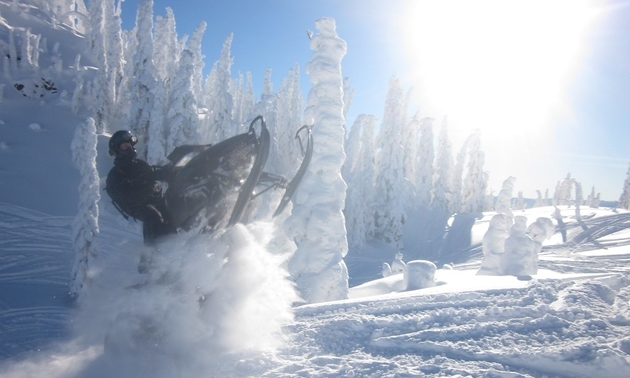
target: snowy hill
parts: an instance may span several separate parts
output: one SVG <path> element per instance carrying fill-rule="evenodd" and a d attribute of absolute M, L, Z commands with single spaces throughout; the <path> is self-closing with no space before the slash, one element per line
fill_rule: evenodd
<path fill-rule="evenodd" d="M 286 257 L 277 223 L 265 222 L 236 226 L 220 236 L 173 237 L 162 245 L 156 272 L 149 279 L 135 269 L 143 247 L 139 223 L 123 220 L 104 195 L 99 202 L 100 251 L 90 271 L 91 289 L 76 301 L 67 292 L 73 260 L 72 229 L 78 202 L 79 171 L 73 166 L 70 146 L 76 129 L 88 115 L 72 113 L 72 63 L 86 42 L 70 29 L 52 27 L 51 17 L 35 8 L 13 12 L 9 2 L 0 1 L 0 40 L 8 42 L 10 29 L 43 34 L 47 40 L 40 57 L 41 73 L 50 73 L 58 92 L 46 91 L 41 98 L 29 98 L 13 86 L 16 80 L 35 84 L 42 76 L 1 77 L 0 130 L 0 377 L 9 377 L 439 377 L 630 377 L 630 213 L 609 209 L 582 209 L 582 221 L 575 220 L 575 207 L 562 207 L 569 242 L 564 244 L 558 232 L 545 242 L 539 261 L 539 273 L 530 280 L 519 280 L 512 276 L 476 276 L 482 258 L 480 244 L 493 213 L 484 213 L 455 244 L 469 246 L 453 265 L 439 266 L 433 287 L 404 291 L 403 273 L 381 278 L 382 264 L 394 258 L 391 245 L 375 243 L 347 259 L 351 284 L 349 299 L 305 305 L 299 301 L 286 272 Z M 97 167 L 102 178 L 112 165 L 106 147 L 107 135 L 99 136 Z M 552 215 L 553 206 L 517 211 L 531 220 Z M 65 63 L 61 72 L 49 71 L 57 52 Z M 408 233 L 405 244 L 421 243 Z M 405 226 L 413 230 L 413 216 Z"/>

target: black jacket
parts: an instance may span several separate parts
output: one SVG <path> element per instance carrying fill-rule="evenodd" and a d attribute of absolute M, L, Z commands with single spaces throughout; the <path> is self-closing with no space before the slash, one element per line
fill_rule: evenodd
<path fill-rule="evenodd" d="M 115 204 L 124 212 L 137 218 L 142 207 L 148 204 L 156 204 L 162 201 L 162 191 L 156 181 L 168 181 L 170 174 L 169 166 L 164 167 L 152 166 L 145 161 L 138 159 L 115 159 L 114 166 L 110 171 L 106 180 L 106 191 Z"/>

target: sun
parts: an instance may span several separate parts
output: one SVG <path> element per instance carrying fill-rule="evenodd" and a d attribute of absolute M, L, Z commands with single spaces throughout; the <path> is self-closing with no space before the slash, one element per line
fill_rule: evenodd
<path fill-rule="evenodd" d="M 448 114 L 449 126 L 456 123 L 458 131 L 465 133 L 479 128 L 485 140 L 491 138 L 517 137 L 519 132 L 540 133 L 550 126 L 548 120 L 553 107 L 561 103 L 564 88 L 578 65 L 585 33 L 597 13 L 595 4 L 588 0 L 529 0 L 525 1 L 481 0 L 472 1 L 434 0 L 421 1 L 409 0 L 406 4 L 405 16 L 400 24 L 407 63 L 423 106 L 441 114 Z"/>

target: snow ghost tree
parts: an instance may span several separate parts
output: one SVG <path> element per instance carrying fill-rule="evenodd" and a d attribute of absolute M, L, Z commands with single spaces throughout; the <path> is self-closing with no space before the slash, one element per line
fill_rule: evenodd
<path fill-rule="evenodd" d="M 97 256 L 99 247 L 99 231 L 98 218 L 99 214 L 98 203 L 100 199 L 100 181 L 96 166 L 97 146 L 97 139 L 95 122 L 92 118 L 88 118 L 85 123 L 77 127 L 71 146 L 73 162 L 80 172 L 81 176 L 79 187 L 79 201 L 78 212 L 73 223 L 72 234 L 75 258 L 71 273 L 70 292 L 79 296 L 89 282 L 89 266 L 93 259 Z"/>
<path fill-rule="evenodd" d="M 296 196 L 293 212 L 286 222 L 288 235 L 292 235 L 298 247 L 289 262 L 289 272 L 296 283 L 299 294 L 309 303 L 348 298 L 348 271 L 343 259 L 348 249 L 343 211 L 346 188 L 346 184 L 341 177 L 341 170 L 345 157 L 343 147 L 345 134 L 343 112 L 343 103 L 341 61 L 347 50 L 346 43 L 337 36 L 335 22 L 332 18 L 322 18 L 316 21 L 316 27 L 319 32 L 312 37 L 310 44 L 314 52 L 307 66 L 307 70 L 313 87 L 309 93 L 307 107 L 305 111 L 305 122 L 313 126 L 314 151 L 310 167 Z"/>
<path fill-rule="evenodd" d="M 500 273 L 504 275 L 512 275 L 516 276 L 533 275 L 537 273 L 537 264 L 538 258 L 537 251 L 538 247 L 533 239 L 527 235 L 527 218 L 523 216 L 515 216 L 514 223 L 510 231 L 510 235 L 505 242 L 505 251 L 501 259 L 500 268 Z"/>
<path fill-rule="evenodd" d="M 489 227 L 482 240 L 482 246 L 483 256 L 480 269 L 477 273 L 479 275 L 499 275 L 500 262 L 505 250 L 505 242 L 509 235 L 507 231 L 507 215 L 500 213 L 493 216 L 490 221 Z"/>
<path fill-rule="evenodd" d="M 559 182 L 556 188 L 556 191 L 554 195 L 554 205 L 571 205 L 572 199 L 572 195 L 571 195 L 573 187 L 576 181 L 572 178 L 570 173 L 568 173 L 565 179 L 561 183 Z"/>
<path fill-rule="evenodd" d="M 394 274 L 403 273 L 406 265 L 404 261 L 403 260 L 403 255 L 401 252 L 397 252 L 395 256 L 395 258 L 391 265 L 391 270 L 393 275 Z"/>
<path fill-rule="evenodd" d="M 542 245 L 545 239 L 550 239 L 553 234 L 554 234 L 555 228 L 551 219 L 543 217 L 539 217 L 536 221 L 529 226 L 527 230 L 527 235 L 532 238 L 535 244 L 535 254 L 534 259 L 537 265 L 538 255 L 542 249 Z"/>
<path fill-rule="evenodd" d="M 622 190 L 622 194 L 621 195 L 618 202 L 618 207 L 624 209 L 630 209 L 630 166 L 629 164 L 628 168 L 625 181 L 624 182 L 624 186 Z"/>
<path fill-rule="evenodd" d="M 499 193 L 495 205 L 495 211 L 506 215 L 506 224 L 505 222 L 506 232 L 510 229 L 512 225 L 513 221 L 513 214 L 512 210 L 511 205 L 513 194 L 514 184 L 517 178 L 510 176 L 503 182 L 501 191 Z"/>

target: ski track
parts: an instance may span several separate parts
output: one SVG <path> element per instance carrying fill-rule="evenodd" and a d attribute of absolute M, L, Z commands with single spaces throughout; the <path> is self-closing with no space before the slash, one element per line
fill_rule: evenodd
<path fill-rule="evenodd" d="M 67 327 L 72 311 L 71 301 L 67 287 L 72 263 L 71 226 L 73 219 L 69 217 L 56 217 L 0 202 L 0 336 L 0 359 L 5 359 L 35 350 L 39 350 L 50 344 L 68 337 Z M 17 290 L 21 295 L 14 295 Z"/>
<path fill-rule="evenodd" d="M 288 377 L 318 371 L 311 376 L 448 376 L 460 374 L 470 377 L 470 372 L 483 372 L 483 376 L 496 376 L 545 377 L 614 377 L 614 373 L 630 368 L 630 358 L 607 341 L 630 335 L 630 312 L 628 308 L 630 275 L 619 275 L 603 281 L 532 282 L 527 288 L 441 295 L 431 295 L 373 301 L 352 301 L 341 304 L 305 306 L 296 309 L 296 324 L 290 328 L 294 335 L 292 345 L 282 353 L 288 360 L 279 368 L 265 374 L 270 377 Z M 302 359 L 291 362 L 291 355 L 308 356 L 309 366 L 296 366 L 303 363 Z M 418 360 L 411 367 L 408 362 L 410 358 Z M 620 308 L 624 316 L 616 315 Z M 591 300 L 585 308 L 583 301 Z M 597 336 L 592 336 L 595 328 Z"/>

